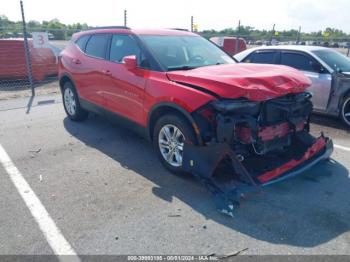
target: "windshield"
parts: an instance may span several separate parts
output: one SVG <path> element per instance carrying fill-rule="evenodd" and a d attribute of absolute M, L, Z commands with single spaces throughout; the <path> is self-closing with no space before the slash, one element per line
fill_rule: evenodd
<path fill-rule="evenodd" d="M 187 70 L 199 67 L 213 65 L 235 63 L 233 59 L 223 51 L 212 43 L 201 37 L 195 36 L 164 36 L 144 35 L 140 37 L 156 58 L 168 71 L 175 70 Z"/>
<path fill-rule="evenodd" d="M 328 50 L 317 50 L 312 52 L 319 57 L 322 60 L 330 67 L 334 70 L 338 72 L 350 72 L 350 59 L 336 51 L 330 49 Z"/>

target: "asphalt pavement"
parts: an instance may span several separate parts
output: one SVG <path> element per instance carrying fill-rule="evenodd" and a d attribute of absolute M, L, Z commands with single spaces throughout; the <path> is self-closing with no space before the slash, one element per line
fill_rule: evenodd
<path fill-rule="evenodd" d="M 338 120 L 316 115 L 312 117 L 311 131 L 316 134 L 322 131 L 333 139 L 337 146 L 331 160 L 320 164 L 296 178 L 268 187 L 260 194 L 245 200 L 232 219 L 218 212 L 208 191 L 194 180 L 177 177 L 166 171 L 159 162 L 150 143 L 127 130 L 117 126 L 98 116 L 92 115 L 85 122 L 77 123 L 71 121 L 66 117 L 59 94 L 35 97 L 30 110 L 27 106 L 29 97 L 0 101 L 0 144 L 4 152 L 0 154 L 0 204 L 0 254 L 56 254 L 62 245 L 75 254 L 226 254 L 245 249 L 243 254 L 350 254 L 350 180 L 349 175 L 350 161 L 350 131 Z M 5 151 L 9 159 L 4 158 Z"/>

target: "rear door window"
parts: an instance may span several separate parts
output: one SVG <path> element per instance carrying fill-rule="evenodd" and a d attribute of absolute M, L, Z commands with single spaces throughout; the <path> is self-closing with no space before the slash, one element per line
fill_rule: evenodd
<path fill-rule="evenodd" d="M 277 54 L 277 52 L 271 51 L 256 51 L 243 60 L 243 62 L 248 63 L 252 63 L 269 64 L 275 64 L 275 58 Z"/>
<path fill-rule="evenodd" d="M 312 65 L 314 61 L 312 58 L 305 54 L 288 52 L 283 52 L 281 56 L 281 64 L 295 68 L 299 70 L 305 71 L 309 71 L 313 72 L 315 71 Z"/>
<path fill-rule="evenodd" d="M 91 56 L 99 58 L 105 58 L 106 56 L 107 42 L 108 44 L 109 39 L 109 35 L 107 34 L 95 34 L 97 35 L 92 35 L 90 39 L 88 41 L 86 46 L 85 53 Z"/>

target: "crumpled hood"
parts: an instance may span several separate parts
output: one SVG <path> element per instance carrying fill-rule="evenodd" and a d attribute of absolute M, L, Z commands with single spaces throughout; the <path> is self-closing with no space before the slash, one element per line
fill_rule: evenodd
<path fill-rule="evenodd" d="M 169 79 L 176 82 L 193 86 L 208 90 L 223 98 L 238 98 L 243 97 L 255 101 L 261 101 L 285 95 L 291 93 L 298 93 L 302 92 L 311 85 L 311 81 L 299 71 L 287 66 L 259 64 L 230 64 L 210 66 L 206 66 L 191 70 L 173 71 L 167 73 Z"/>

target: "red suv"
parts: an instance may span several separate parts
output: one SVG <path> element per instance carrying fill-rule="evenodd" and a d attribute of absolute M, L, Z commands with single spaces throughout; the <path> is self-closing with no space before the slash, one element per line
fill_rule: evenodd
<path fill-rule="evenodd" d="M 332 151 L 332 141 L 322 135 L 316 138 L 309 134 L 309 117 L 312 110 L 311 95 L 303 91 L 310 85 L 309 79 L 294 69 L 285 66 L 250 64 L 237 64 L 235 60 L 214 44 L 196 34 L 181 30 L 137 30 L 121 27 L 90 30 L 74 34 L 68 47 L 61 53 L 59 61 L 59 75 L 65 111 L 70 119 L 74 121 L 84 120 L 90 111 L 112 117 L 120 121 L 152 141 L 161 161 L 167 169 L 175 173 L 192 172 L 203 177 L 213 177 L 216 169 L 229 156 L 238 161 L 232 168 L 231 175 L 244 174 L 255 184 L 267 184 L 298 173 L 323 159 L 327 159 Z"/>

